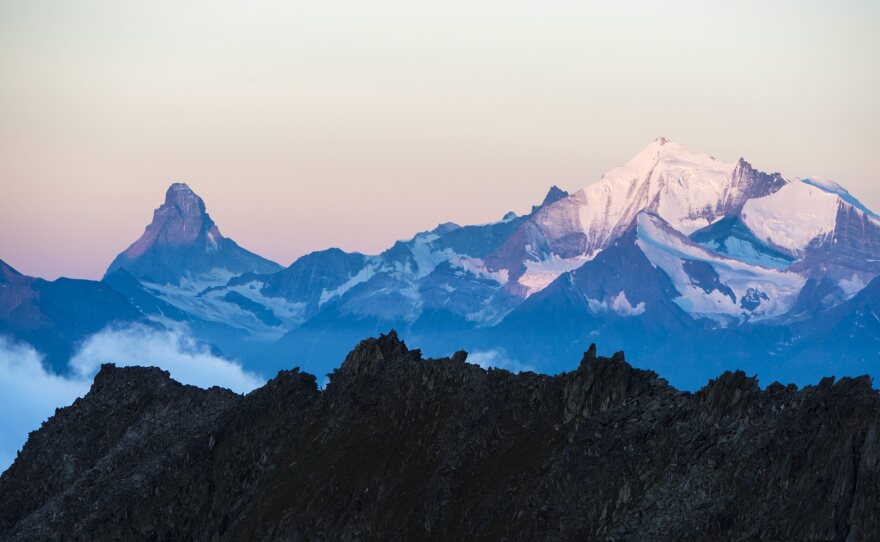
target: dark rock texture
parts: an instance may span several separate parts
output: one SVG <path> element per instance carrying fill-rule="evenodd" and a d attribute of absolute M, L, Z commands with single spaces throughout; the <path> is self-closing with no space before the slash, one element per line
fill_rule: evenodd
<path fill-rule="evenodd" d="M 464 352 L 445 359 L 423 360 L 418 350 L 408 350 L 395 333 L 361 342 L 333 374 L 325 392 L 318 391 L 314 377 L 295 370 L 282 372 L 265 386 L 243 397 L 221 389 L 203 390 L 178 384 L 158 369 L 102 367 L 89 394 L 53 417 L 32 436 L 14 464 L 0 479 L 0 540 L 849 540 L 870 540 L 880 532 L 880 398 L 868 378 L 829 380 L 801 390 L 772 383 L 765 391 L 742 373 L 725 373 L 695 394 L 679 392 L 653 373 L 632 368 L 621 355 L 598 359 L 592 347 L 576 370 L 555 377 L 484 369 L 466 363 Z"/>

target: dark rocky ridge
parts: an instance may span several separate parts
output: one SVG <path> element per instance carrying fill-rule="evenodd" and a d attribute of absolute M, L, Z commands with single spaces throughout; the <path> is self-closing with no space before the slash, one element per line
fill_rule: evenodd
<path fill-rule="evenodd" d="M 620 355 L 598 359 L 592 347 L 576 370 L 555 377 L 484 369 L 466 363 L 464 352 L 445 359 L 422 360 L 419 350 L 408 350 L 394 333 L 362 342 L 333 373 L 325 392 L 318 391 L 314 377 L 295 370 L 282 372 L 265 386 L 243 397 L 218 388 L 204 390 L 178 384 L 158 369 L 102 367 L 88 395 L 60 411 L 32 436 L 12 467 L 0 479 L 0 540 L 464 540 L 867 540 L 880 531 L 880 400 L 868 377 L 826 381 L 800 390 L 775 384 L 764 390 L 742 373 L 725 373 L 695 394 L 681 393 L 651 372 L 634 369 Z"/>

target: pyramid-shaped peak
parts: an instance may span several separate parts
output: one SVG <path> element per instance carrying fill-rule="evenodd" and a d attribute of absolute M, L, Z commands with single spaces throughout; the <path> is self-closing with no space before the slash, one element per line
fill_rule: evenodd
<path fill-rule="evenodd" d="M 181 246 L 193 244 L 202 239 L 207 239 L 212 245 L 223 238 L 206 211 L 205 203 L 186 183 L 175 182 L 167 190 L 164 203 L 154 211 L 153 219 L 146 229 L 143 235 L 124 252 L 130 259 L 139 257 L 153 246 Z"/>
<path fill-rule="evenodd" d="M 206 211 L 205 204 L 201 197 L 196 194 L 186 183 L 178 182 L 171 184 L 166 192 L 165 201 L 165 206 L 172 206 L 176 208 L 183 214 L 189 216 L 196 216 L 204 214 Z"/>
<path fill-rule="evenodd" d="M 139 280 L 146 279 L 151 282 L 164 283 L 178 283 L 182 276 L 204 274 L 208 277 L 215 270 L 224 270 L 234 274 L 246 272 L 267 273 L 279 270 L 280 266 L 245 250 L 230 240 L 224 237 L 206 210 L 205 202 L 185 182 L 175 182 L 168 187 L 163 204 L 154 211 L 152 220 L 145 229 L 143 234 L 114 260 L 104 276 L 108 276 L 118 269 L 124 269 Z"/>
<path fill-rule="evenodd" d="M 189 186 L 188 184 L 181 182 L 173 182 L 166 191 L 166 201 L 172 201 L 180 199 L 195 198 L 200 198 Z"/>
<path fill-rule="evenodd" d="M 194 194 L 188 184 L 184 182 L 175 182 L 170 185 L 166 194 L 167 195 L 182 193 L 185 194 Z"/>

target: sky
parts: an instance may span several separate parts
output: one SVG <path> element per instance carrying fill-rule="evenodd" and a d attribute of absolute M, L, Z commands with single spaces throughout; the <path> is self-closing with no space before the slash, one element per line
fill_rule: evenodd
<path fill-rule="evenodd" d="M 171 182 L 184 180 L 201 196 L 222 232 L 247 248 L 286 266 L 303 253 L 332 246 L 374 253 L 441 222 L 480 223 L 498 220 L 506 211 L 526 212 L 554 183 L 571 192 L 583 188 L 661 135 L 729 162 L 743 156 L 759 169 L 836 180 L 873 210 L 880 210 L 880 61 L 880 1 L 611 2 L 421 1 L 371 2 L 172 2 L 0 0 L 0 258 L 30 276 L 99 278 L 115 255 L 140 236 Z"/>

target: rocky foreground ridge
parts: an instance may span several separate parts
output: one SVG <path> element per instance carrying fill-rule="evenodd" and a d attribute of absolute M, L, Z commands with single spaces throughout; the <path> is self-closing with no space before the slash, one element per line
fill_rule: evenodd
<path fill-rule="evenodd" d="M 591 347 L 576 370 L 556 376 L 488 370 L 466 363 L 464 351 L 443 359 L 424 359 L 392 334 L 362 341 L 320 391 L 313 376 L 293 369 L 244 397 L 218 387 L 206 390 L 179 384 L 159 369 L 102 367 L 89 393 L 34 432 L 12 467 L 0 479 L 0 539 L 7 540 L 715 540 L 869 540 L 880 531 L 880 398 L 867 377 L 825 381 L 804 389 L 774 384 L 763 390 L 742 372 L 725 373 L 694 394 L 676 391 L 654 373 L 632 368 L 621 355 L 601 359 Z"/>

